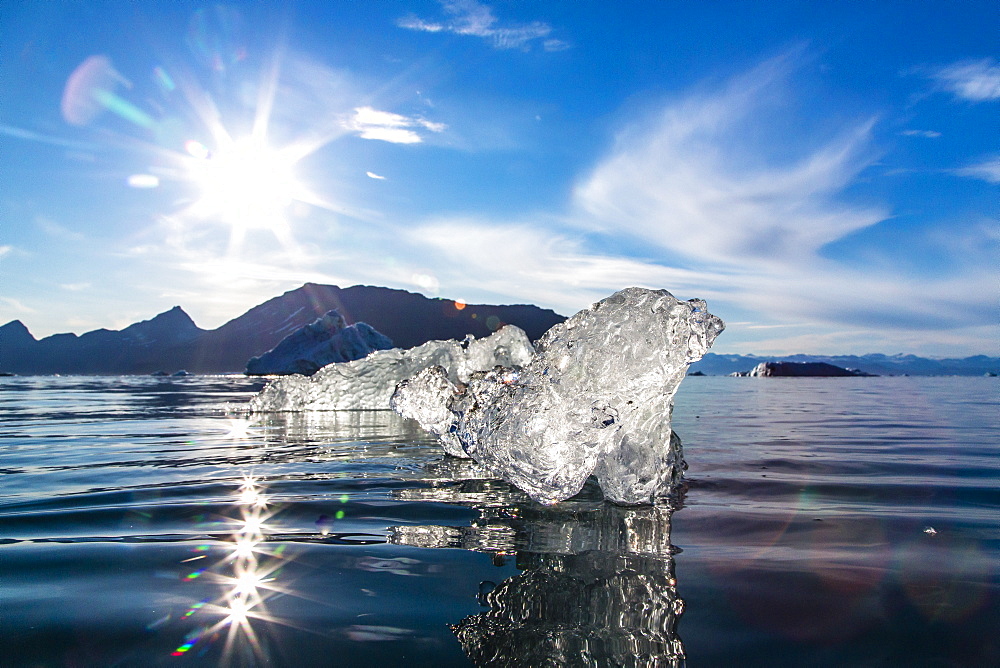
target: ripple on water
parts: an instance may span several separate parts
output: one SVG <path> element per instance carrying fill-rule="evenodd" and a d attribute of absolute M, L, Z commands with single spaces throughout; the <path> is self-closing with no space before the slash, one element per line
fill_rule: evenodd
<path fill-rule="evenodd" d="M 260 380 L 232 376 L 179 378 L 0 378 L 0 621 L 5 629 L 5 659 L 21 664 L 161 664 L 185 658 L 202 663 L 305 665 L 338 656 L 356 665 L 468 665 L 468 656 L 557 661 L 559 651 L 609 664 L 623 663 L 623 648 L 638 647 L 667 666 L 686 653 L 693 664 L 726 665 L 766 658 L 778 665 L 988 665 L 998 657 L 992 634 L 999 618 L 1000 508 L 996 379 L 691 379 L 682 384 L 673 418 L 690 466 L 678 506 L 625 508 L 603 503 L 593 485 L 568 502 L 546 509 L 465 461 L 443 458 L 429 437 L 387 411 L 249 417 L 233 409 L 260 387 Z"/>

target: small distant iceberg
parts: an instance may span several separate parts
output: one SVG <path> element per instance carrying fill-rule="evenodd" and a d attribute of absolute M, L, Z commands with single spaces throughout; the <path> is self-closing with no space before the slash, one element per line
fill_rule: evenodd
<path fill-rule="evenodd" d="M 348 362 L 364 358 L 373 352 L 393 348 L 393 341 L 363 321 L 348 326 L 342 315 L 336 310 L 330 310 L 325 315 L 293 332 L 280 341 L 273 349 L 248 361 L 245 373 L 249 375 L 289 375 L 293 374 L 312 375 L 329 364 Z"/>
<path fill-rule="evenodd" d="M 762 362 L 753 369 L 747 372 L 738 372 L 731 374 L 732 376 L 753 377 L 873 377 L 877 375 L 868 373 L 855 369 L 847 369 L 823 362 L 783 362 Z"/>
<path fill-rule="evenodd" d="M 480 340 L 470 336 L 461 342 L 455 340 L 432 341 L 407 350 L 395 348 L 372 352 L 364 359 L 328 364 L 311 376 L 293 375 L 273 380 L 249 402 L 251 412 L 291 412 L 321 410 L 390 410 L 389 401 L 397 385 L 431 366 L 441 367 L 451 383 L 467 383 L 474 372 L 487 370 L 497 366 L 510 367 L 524 365 L 530 360 L 534 350 L 525 332 L 516 326 L 507 325 L 488 337 Z"/>

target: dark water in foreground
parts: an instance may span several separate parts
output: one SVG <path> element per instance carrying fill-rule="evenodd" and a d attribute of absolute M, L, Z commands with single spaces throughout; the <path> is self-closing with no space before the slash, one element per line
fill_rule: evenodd
<path fill-rule="evenodd" d="M 467 463 L 448 459 L 417 429 L 386 412 L 278 415 L 247 425 L 226 404 L 239 405 L 261 384 L 241 377 L 147 378 L 0 378 L 0 666 L 264 665 L 293 666 L 605 665 L 610 666 L 1000 666 L 1000 405 L 997 378 L 686 379 L 677 398 L 674 420 L 689 462 L 686 490 L 674 507 L 624 508 L 605 503 L 593 489 L 552 508 L 541 507 L 501 482 L 483 478 Z"/>

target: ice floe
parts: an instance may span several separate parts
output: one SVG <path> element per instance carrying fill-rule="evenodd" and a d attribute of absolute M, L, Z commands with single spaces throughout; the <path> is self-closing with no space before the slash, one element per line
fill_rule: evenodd
<path fill-rule="evenodd" d="M 251 399 L 249 407 L 252 412 L 273 412 L 325 410 L 390 409 L 389 400 L 397 384 L 414 376 L 429 366 L 438 366 L 445 370 L 446 377 L 453 383 L 466 383 L 474 372 L 501 366 L 525 365 L 531 358 L 534 349 L 523 330 L 509 324 L 485 339 L 468 338 L 464 341 L 431 341 L 411 349 L 393 349 L 376 351 L 361 359 L 348 362 L 328 364 L 311 376 L 291 375 L 272 381 L 259 393 Z"/>
<path fill-rule="evenodd" d="M 429 367 L 399 386 L 392 399 L 393 409 L 437 434 L 448 453 L 472 458 L 491 473 L 509 481 L 542 503 L 552 504 L 576 494 L 590 475 L 595 475 L 607 499 L 624 504 L 644 504 L 670 491 L 685 467 L 679 439 L 671 431 L 672 399 L 690 364 L 702 357 L 725 326 L 721 319 L 709 313 L 703 300 L 680 301 L 665 291 L 629 287 L 587 308 L 549 330 L 537 344 L 535 355 L 521 368 L 497 368 L 472 374 L 467 384 L 456 383 L 445 367 Z"/>

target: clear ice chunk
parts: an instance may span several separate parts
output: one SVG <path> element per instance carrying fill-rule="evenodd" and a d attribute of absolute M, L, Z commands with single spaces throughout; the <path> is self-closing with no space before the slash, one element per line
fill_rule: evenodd
<path fill-rule="evenodd" d="M 466 383 L 474 372 L 491 368 L 497 365 L 514 366 L 527 363 L 533 353 L 532 345 L 524 331 L 514 325 L 507 325 L 485 339 L 468 338 L 464 341 L 431 341 L 411 349 L 393 349 L 377 351 L 360 360 L 329 364 L 310 376 L 292 375 L 274 380 L 250 400 L 249 409 L 253 412 L 290 412 L 322 410 L 390 409 L 389 400 L 398 384 L 430 366 L 439 366 L 450 383 Z"/>
<path fill-rule="evenodd" d="M 541 503 L 552 504 L 577 494 L 589 476 L 594 474 L 606 498 L 620 504 L 642 504 L 669 493 L 685 468 L 681 447 L 670 426 L 673 397 L 690 364 L 701 358 L 724 328 L 723 320 L 709 313 L 703 300 L 680 301 L 665 291 L 629 287 L 597 303 L 550 329 L 537 344 L 535 355 L 521 368 L 498 368 L 472 374 L 466 386 L 457 386 L 444 369 L 429 368 L 398 387 L 392 399 L 393 409 L 439 435 L 447 453 L 467 455 L 495 475 L 509 481 Z"/>
<path fill-rule="evenodd" d="M 453 430 L 455 415 L 449 407 L 449 402 L 458 391 L 457 387 L 448 377 L 447 372 L 443 367 L 435 365 L 424 369 L 411 379 L 403 380 L 396 388 L 389 401 L 390 407 L 399 414 L 414 419 L 425 429 L 438 436 L 443 448 L 447 454 L 457 457 L 469 458 Z"/>

